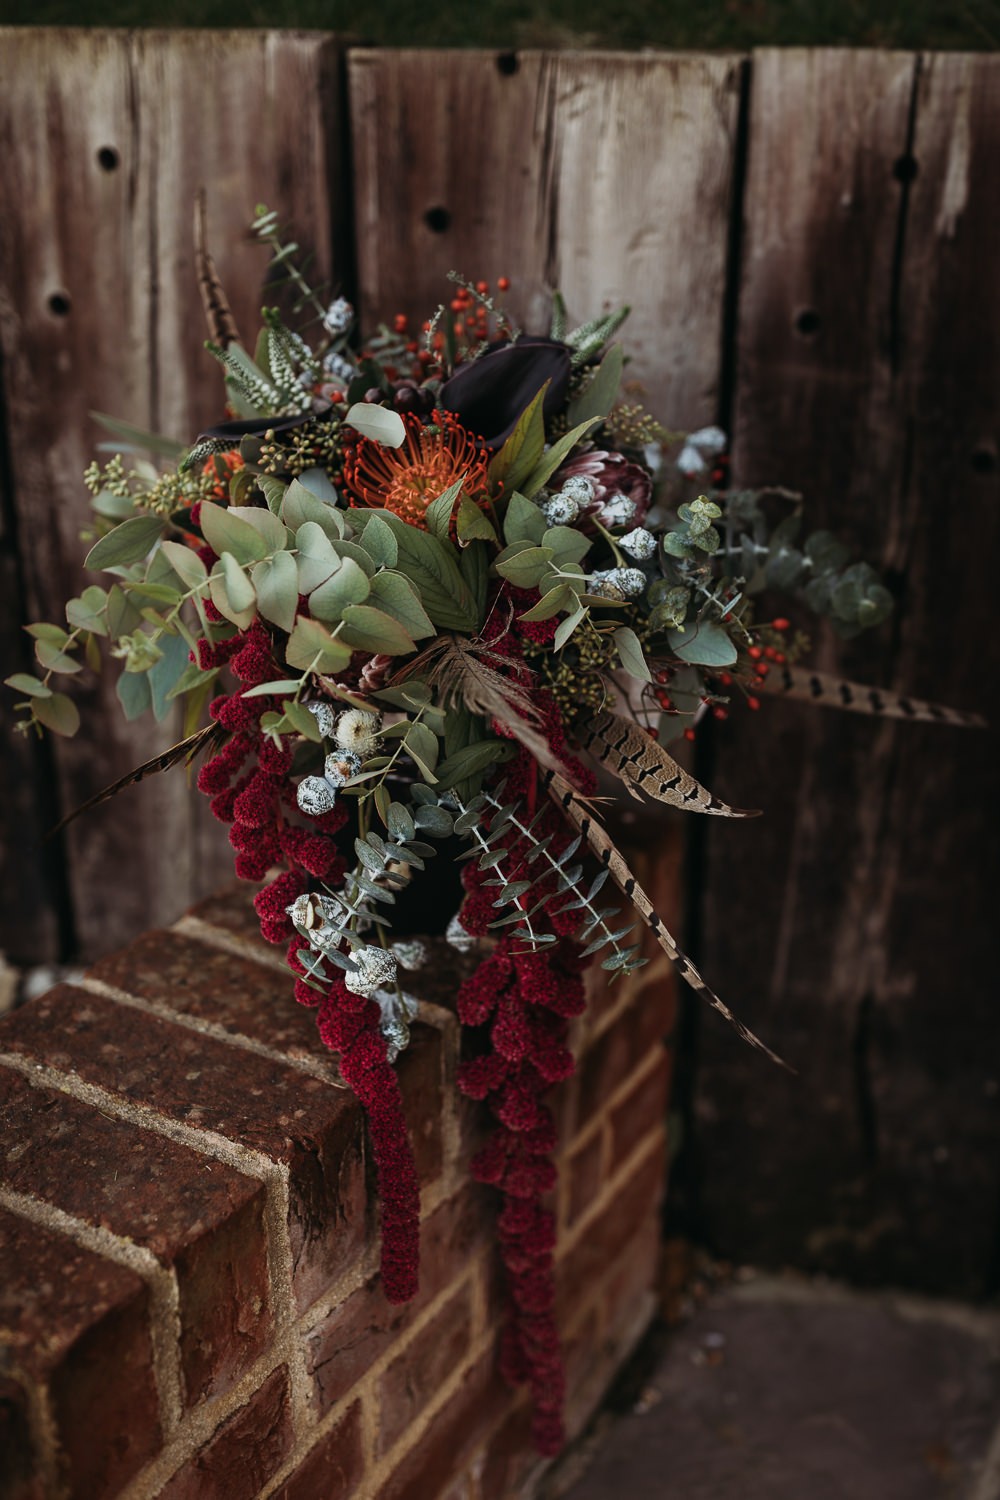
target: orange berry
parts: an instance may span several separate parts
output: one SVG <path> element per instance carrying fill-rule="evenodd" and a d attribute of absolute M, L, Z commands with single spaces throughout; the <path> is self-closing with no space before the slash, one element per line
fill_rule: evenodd
<path fill-rule="evenodd" d="M 396 332 L 401 333 L 405 331 L 407 326 L 407 318 L 405 314 L 399 313 L 394 316 L 394 327 Z"/>
<path fill-rule="evenodd" d="M 790 622 L 787 618 L 780 617 L 771 622 L 774 629 L 781 631 L 787 631 L 790 627 Z"/>
<path fill-rule="evenodd" d="M 714 718 L 720 721 L 726 720 L 729 716 L 728 711 L 724 706 L 715 706 L 712 711 Z"/>
<path fill-rule="evenodd" d="M 694 729 L 689 727 L 683 731 L 683 737 L 689 741 L 694 741 L 696 736 Z"/>
<path fill-rule="evenodd" d="M 752 695 L 748 695 L 747 700 L 748 708 L 753 711 L 756 711 L 760 709 L 761 703 L 759 699 Z"/>
<path fill-rule="evenodd" d="M 489 284 L 486 280 L 481 280 L 476 282 L 476 291 L 481 294 L 487 294 L 489 291 Z"/>
<path fill-rule="evenodd" d="M 509 290 L 511 284 L 509 278 L 505 276 L 498 277 L 497 285 L 499 290 L 503 292 Z"/>
<path fill-rule="evenodd" d="M 760 659 L 763 654 L 762 649 L 758 646 L 750 646 L 748 652 L 749 657 L 755 661 Z"/>

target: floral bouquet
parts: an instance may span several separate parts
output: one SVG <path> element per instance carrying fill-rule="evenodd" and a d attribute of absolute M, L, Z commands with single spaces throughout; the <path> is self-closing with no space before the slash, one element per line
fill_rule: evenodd
<path fill-rule="evenodd" d="M 41 675 L 14 675 L 25 724 L 72 735 L 80 715 L 52 678 L 100 664 L 102 642 L 119 665 L 118 696 L 128 718 L 184 704 L 186 739 L 108 791 L 204 751 L 197 784 L 229 831 L 239 877 L 264 884 L 254 899 L 263 937 L 286 948 L 297 1001 L 316 1009 L 319 1032 L 366 1111 L 380 1187 L 383 1288 L 390 1301 L 407 1301 L 417 1289 L 418 1189 L 394 1067 L 415 1010 L 405 975 L 422 961 L 421 944 L 393 931 L 393 906 L 443 845 L 463 859 L 463 897 L 446 936 L 461 951 L 481 940 L 479 964 L 456 991 L 457 1016 L 472 1035 L 458 1087 L 490 1107 L 496 1127 L 471 1170 L 496 1189 L 510 1312 L 501 1356 L 506 1377 L 531 1384 L 537 1447 L 550 1454 L 561 1446 L 562 1369 L 553 1309 L 554 1220 L 542 1205 L 555 1180 L 553 1119 L 544 1096 L 573 1070 L 567 1030 L 584 1005 L 583 969 L 598 962 L 613 978 L 644 963 L 627 906 L 647 925 L 687 982 L 752 1044 L 776 1056 L 734 1018 L 680 949 L 601 822 L 594 802 L 600 770 L 633 797 L 725 819 L 752 816 L 714 797 L 671 753 L 706 717 L 756 709 L 772 691 L 867 712 L 972 723 L 972 717 L 826 677 L 799 666 L 809 639 L 759 602 L 778 588 L 849 636 L 884 619 L 893 602 L 872 571 L 825 531 L 802 539 L 799 496 L 725 490 L 724 436 L 717 428 L 673 435 L 634 399 L 622 400 L 624 309 L 571 329 L 558 295 L 547 335 L 521 334 L 503 308 L 507 284 L 463 281 L 418 334 L 399 315 L 357 348 L 350 305 L 321 298 L 304 280 L 272 214 L 260 210 L 254 228 L 314 315 L 310 339 L 269 307 L 252 355 L 242 343 L 201 237 L 196 252 L 215 356 L 225 369 L 230 415 L 185 450 L 107 419 L 122 451 L 88 471 L 97 535 L 85 565 L 105 577 L 66 604 L 66 625 L 32 625 Z"/>

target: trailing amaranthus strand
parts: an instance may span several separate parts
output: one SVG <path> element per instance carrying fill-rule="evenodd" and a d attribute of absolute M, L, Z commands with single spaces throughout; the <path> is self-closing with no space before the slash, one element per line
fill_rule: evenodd
<path fill-rule="evenodd" d="M 553 933 L 559 940 L 544 952 L 525 951 L 524 933 L 510 929 L 459 990 L 457 1005 L 460 1020 L 489 1050 L 462 1065 L 458 1085 L 468 1096 L 486 1101 L 498 1123 L 488 1142 L 472 1163 L 473 1176 L 496 1187 L 503 1197 L 497 1225 L 507 1282 L 508 1311 L 502 1347 L 502 1372 L 511 1383 L 528 1385 L 532 1393 L 534 1438 L 541 1453 L 558 1453 L 564 1439 L 562 1415 L 565 1382 L 556 1320 L 553 1257 L 557 1225 L 543 1201 L 556 1184 L 556 1168 L 551 1156 L 557 1142 L 552 1115 L 543 1100 L 551 1088 L 571 1075 L 575 1064 L 566 1043 L 570 1019 L 584 1010 L 584 995 L 580 973 L 586 962 L 569 936 L 579 923 L 579 912 L 565 912 L 566 901 L 555 876 L 535 873 L 532 923 Z M 512 881 L 532 867 L 529 857 L 543 840 L 554 854 L 570 842 L 557 816 L 545 808 L 529 839 L 512 826 L 504 842 L 505 866 Z M 472 934 L 484 934 L 495 913 L 489 870 L 468 866 L 465 874 L 466 896 L 461 913 L 462 925 Z M 528 795 L 535 775 L 531 759 L 524 754 L 506 781 L 504 797 L 516 789 Z M 555 707 L 547 706 L 547 730 L 558 749 L 564 747 L 561 727 Z"/>
<path fill-rule="evenodd" d="M 235 866 L 238 877 L 260 882 L 277 863 L 287 866 L 254 898 L 262 935 L 269 943 L 290 943 L 289 964 L 301 977 L 306 971 L 296 955 L 300 944 L 286 908 L 319 878 L 327 888 L 341 884 L 347 866 L 332 837 L 348 820 L 342 803 L 312 821 L 312 829 L 289 823 L 284 807 L 295 804 L 289 781 L 292 757 L 288 747 L 275 745 L 260 729 L 260 718 L 274 706 L 268 697 L 245 698 L 244 689 L 265 683 L 275 675 L 263 628 L 256 624 L 241 635 L 230 665 L 241 684 L 232 694 L 219 696 L 211 706 L 212 716 L 233 735 L 199 773 L 198 788 L 211 797 L 214 815 L 231 824 L 230 841 L 237 852 Z M 298 979 L 296 997 L 319 1007 L 318 1026 L 322 1042 L 340 1054 L 340 1071 L 366 1112 L 382 1203 L 382 1277 L 385 1294 L 390 1302 L 406 1302 L 416 1293 L 419 1256 L 419 1193 L 397 1076 L 388 1061 L 386 1042 L 379 1028 L 381 1013 L 377 1003 L 350 993 L 340 975 L 324 970 L 329 986 L 325 995 Z"/>

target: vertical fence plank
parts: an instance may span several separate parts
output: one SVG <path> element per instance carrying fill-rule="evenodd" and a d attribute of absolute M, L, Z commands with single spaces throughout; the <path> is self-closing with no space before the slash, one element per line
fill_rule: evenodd
<path fill-rule="evenodd" d="M 718 743 L 718 791 L 768 814 L 751 828 L 708 829 L 702 955 L 713 983 L 802 1070 L 795 1080 L 764 1071 L 713 1026 L 702 1030 L 698 1120 L 706 1222 L 717 1244 L 746 1256 L 957 1290 L 987 1284 L 995 1227 L 982 1202 L 996 1203 L 996 1106 L 985 1039 L 993 1035 L 991 958 L 976 911 L 988 860 L 975 786 L 997 751 L 983 736 L 867 722 L 766 699 L 757 723 L 733 719 Z M 733 457 L 736 482 L 782 482 L 804 490 L 811 524 L 835 529 L 885 570 L 899 603 L 891 625 L 844 646 L 818 631 L 816 664 L 971 708 L 982 702 L 983 603 L 997 522 L 995 458 L 1000 301 L 990 267 L 1000 251 L 1000 216 L 988 182 L 1000 131 L 995 59 L 954 57 L 923 64 L 907 54 L 761 52 L 753 62 Z"/>
<path fill-rule="evenodd" d="M 417 324 L 448 294 L 447 271 L 494 280 L 503 273 L 512 279 L 511 307 L 529 331 L 547 331 L 549 292 L 558 286 L 578 320 L 628 301 L 634 310 L 624 333 L 632 361 L 629 375 L 644 385 L 650 406 L 669 424 L 697 425 L 716 418 L 731 188 L 741 65 L 738 57 L 641 57 L 613 54 L 511 54 L 359 51 L 349 61 L 357 218 L 357 262 L 364 324 L 402 310 Z"/>
<path fill-rule="evenodd" d="M 33 617 L 57 618 L 63 599 L 83 585 L 78 535 L 89 514 L 80 477 L 100 434 L 87 417 L 91 409 L 109 410 L 142 426 L 162 426 L 182 438 L 218 416 L 222 385 L 208 357 L 198 360 L 201 324 L 190 250 L 191 203 L 199 184 L 208 190 L 211 233 L 221 271 L 233 281 L 237 313 L 251 338 L 264 256 L 240 243 L 257 198 L 295 215 L 299 240 L 316 248 L 321 266 L 330 246 L 330 195 L 336 188 L 334 43 L 328 38 L 260 33 L 145 34 L 26 30 L 5 33 L 0 77 L 0 118 L 8 201 L 19 208 L 0 224 L 0 314 L 13 498 L 20 530 L 28 609 Z M 191 809 L 192 794 L 178 775 L 153 779 L 123 795 L 129 802 L 98 810 L 70 829 L 66 846 L 78 943 L 84 953 L 100 952 L 154 921 L 171 919 L 223 869 L 226 842 Z M 77 690 L 88 728 L 78 741 L 56 746 L 58 798 L 68 808 L 166 743 L 171 726 L 122 725 L 110 681 Z"/>

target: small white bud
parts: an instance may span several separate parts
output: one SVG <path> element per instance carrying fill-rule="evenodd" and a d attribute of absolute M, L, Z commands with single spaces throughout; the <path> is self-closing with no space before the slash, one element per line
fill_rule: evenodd
<path fill-rule="evenodd" d="M 409 970 L 416 970 L 424 966 L 427 960 L 427 950 L 425 944 L 417 939 L 397 941 L 391 945 L 391 950 L 401 966 Z"/>
<path fill-rule="evenodd" d="M 593 501 L 597 493 L 597 486 L 591 478 L 583 474 L 570 476 L 562 486 L 561 494 L 576 501 L 579 506 L 587 505 Z"/>
<path fill-rule="evenodd" d="M 616 574 L 621 570 L 610 569 L 597 571 L 589 577 L 586 586 L 587 593 L 593 596 L 621 602 L 625 599 L 625 595 L 618 583 Z"/>
<path fill-rule="evenodd" d="M 707 466 L 704 458 L 697 448 L 689 442 L 684 445 L 676 461 L 677 467 L 686 477 L 693 478 L 706 472 Z"/>
<path fill-rule="evenodd" d="M 336 336 L 345 332 L 351 325 L 354 319 L 354 309 L 350 302 L 342 296 L 330 303 L 322 318 L 323 327 L 331 336 Z"/>
<path fill-rule="evenodd" d="M 339 352 L 334 351 L 326 355 L 323 361 L 323 368 L 325 373 L 334 379 L 346 384 L 350 383 L 357 373 L 356 368 L 349 359 Z"/>
<path fill-rule="evenodd" d="M 463 926 L 457 912 L 450 921 L 446 930 L 445 937 L 448 944 L 461 953 L 465 953 L 473 947 L 475 939 Z"/>
<path fill-rule="evenodd" d="M 309 711 L 314 717 L 324 739 L 332 738 L 335 721 L 335 713 L 331 705 L 323 700 L 315 700 L 306 705 Z"/>
<path fill-rule="evenodd" d="M 621 538 L 619 544 L 622 550 L 637 561 L 645 561 L 652 557 L 656 550 L 656 539 L 652 533 L 643 527 L 638 527 L 628 533 Z"/>
<path fill-rule="evenodd" d="M 354 952 L 352 956 L 356 968 L 346 972 L 344 981 L 348 991 L 363 996 L 371 996 L 380 988 L 395 983 L 397 968 L 396 958 L 390 951 L 377 947 L 365 947 Z"/>
<path fill-rule="evenodd" d="M 726 433 L 720 427 L 712 425 L 698 430 L 688 436 L 687 443 L 694 447 L 707 456 L 713 457 L 723 452 L 727 443 Z"/>
<path fill-rule="evenodd" d="M 361 758 L 355 753 L 345 750 L 337 750 L 328 755 L 325 760 L 324 769 L 324 776 L 334 789 L 338 789 L 361 770 Z"/>
<path fill-rule="evenodd" d="M 646 576 L 640 569 L 632 568 L 621 568 L 613 570 L 613 580 L 626 596 L 630 598 L 639 596 L 644 592 L 646 585 Z"/>
<path fill-rule="evenodd" d="M 550 526 L 571 524 L 578 518 L 580 510 L 579 504 L 574 497 L 565 493 L 560 493 L 543 502 L 540 508 Z"/>
<path fill-rule="evenodd" d="M 308 816 L 318 817 L 332 810 L 336 802 L 336 787 L 323 777 L 307 776 L 299 784 L 296 795 L 297 803 L 301 811 Z"/>
<path fill-rule="evenodd" d="M 598 511 L 598 519 L 605 525 L 610 527 L 627 525 L 634 519 L 636 510 L 635 502 L 628 496 L 620 492 L 616 492 L 606 497 Z"/>

